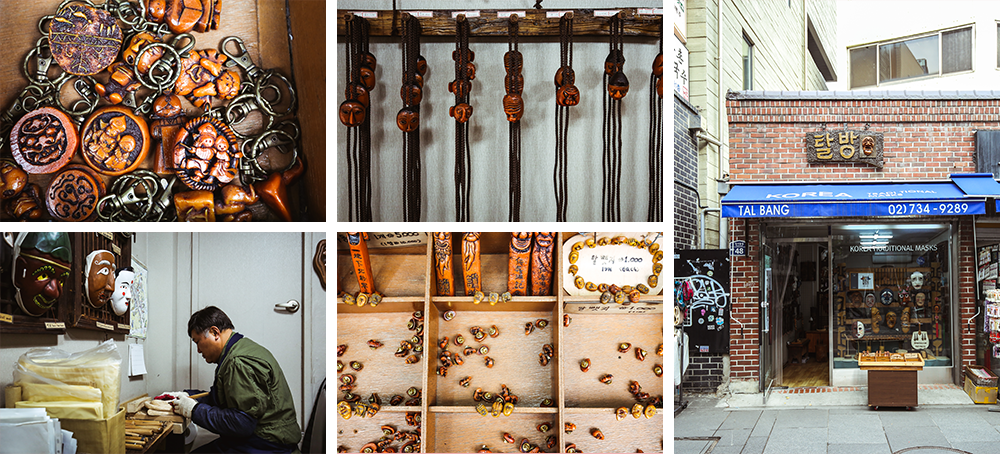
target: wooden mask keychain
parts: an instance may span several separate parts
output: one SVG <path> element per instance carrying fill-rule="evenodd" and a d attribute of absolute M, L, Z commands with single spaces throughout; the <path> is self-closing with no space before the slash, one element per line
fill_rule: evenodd
<path fill-rule="evenodd" d="M 623 71 L 625 60 L 622 48 L 623 23 L 619 13 L 612 17 L 609 24 L 610 44 L 610 51 L 604 65 L 604 86 L 607 93 L 603 103 L 604 117 L 604 125 L 602 129 L 603 143 L 603 204 L 602 219 L 606 222 L 621 222 L 620 198 L 622 147 L 621 101 L 628 92 L 629 85 L 628 80 Z"/>
<path fill-rule="evenodd" d="M 455 62 L 455 81 L 449 85 L 449 89 L 455 96 L 455 105 L 449 109 L 449 115 L 455 118 L 455 142 L 456 146 L 455 157 L 456 222 L 468 222 L 470 217 L 469 198 L 470 187 L 471 155 L 468 142 L 469 124 L 473 109 L 469 102 L 472 81 L 475 73 L 474 58 L 474 53 L 470 51 L 468 42 L 470 30 L 469 22 L 465 15 L 459 14 L 456 20 L 456 49 L 453 53 L 453 58 Z"/>
<path fill-rule="evenodd" d="M 567 12 L 560 18 L 560 67 L 557 71 L 554 79 L 556 87 L 556 155 L 555 170 L 556 222 L 566 222 L 566 209 L 568 193 L 568 152 L 567 141 L 569 122 L 569 107 L 579 104 L 580 100 L 580 91 L 575 85 L 575 74 L 572 68 L 572 36 L 573 12 Z"/>
<path fill-rule="evenodd" d="M 502 101 L 504 112 L 509 123 L 509 188 L 510 192 L 509 201 L 509 222 L 520 222 L 521 176 L 521 155 L 520 122 L 524 109 L 522 96 L 524 81 L 522 74 L 523 58 L 518 49 L 519 22 L 517 14 L 512 14 L 508 21 L 508 52 L 504 54 L 504 65 L 506 72 L 504 83 L 506 94 Z"/>
<path fill-rule="evenodd" d="M 347 138 L 348 213 L 350 221 L 372 222 L 371 201 L 371 144 L 369 111 L 370 107 L 370 93 L 375 85 L 376 58 L 369 51 L 369 37 L 370 23 L 364 18 L 349 13 L 345 21 L 348 37 L 346 62 L 347 80 L 345 91 L 345 100 L 340 106 L 340 120 L 347 128 Z"/>

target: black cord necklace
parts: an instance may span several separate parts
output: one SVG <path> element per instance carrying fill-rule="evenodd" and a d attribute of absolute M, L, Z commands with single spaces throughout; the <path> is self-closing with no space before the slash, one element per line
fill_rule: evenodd
<path fill-rule="evenodd" d="M 347 43 L 345 101 L 341 104 L 339 114 L 342 123 L 348 127 L 347 136 L 348 188 L 349 220 L 367 222 L 372 220 L 371 206 L 370 147 L 370 92 L 375 86 L 375 73 L 376 59 L 369 51 L 369 36 L 370 24 L 366 19 L 352 15 L 346 20 L 347 34 Z"/>
<path fill-rule="evenodd" d="M 649 193 L 648 222 L 661 222 L 663 218 L 662 209 L 663 205 L 662 201 L 663 185 L 662 177 L 663 169 L 662 116 L 663 53 L 662 28 L 660 34 L 660 53 L 654 58 L 650 80 L 650 93 L 649 97 L 650 115 L 649 176 Z"/>
<path fill-rule="evenodd" d="M 403 85 L 400 93 L 404 106 L 398 113 L 396 119 L 397 125 L 403 132 L 403 157 L 404 161 L 403 188 L 404 222 L 418 222 L 420 218 L 421 190 L 420 181 L 420 142 L 419 138 L 420 104 L 422 96 L 423 76 L 426 72 L 426 62 L 419 54 L 419 38 L 421 34 L 421 27 L 419 20 L 404 13 L 402 40 Z"/>
<path fill-rule="evenodd" d="M 508 22 L 508 51 L 504 56 L 504 65 L 506 72 L 504 83 L 506 94 L 503 99 L 503 108 L 509 124 L 509 187 L 510 193 L 508 222 L 520 222 L 521 181 L 521 155 L 520 120 L 523 114 L 523 101 L 522 97 L 524 81 L 522 73 L 523 58 L 518 49 L 519 24 L 517 15 L 511 15 Z"/>
<path fill-rule="evenodd" d="M 610 19 L 610 52 L 605 62 L 604 75 L 604 87 L 608 94 L 603 102 L 604 120 L 602 135 L 604 144 L 603 163 L 604 176 L 603 181 L 603 206 L 602 217 L 605 222 L 621 222 L 620 195 L 622 147 L 621 101 L 628 92 L 629 82 L 623 71 L 625 60 L 622 48 L 623 21 L 618 13 Z"/>
<path fill-rule="evenodd" d="M 471 158 L 468 140 L 468 128 L 473 109 L 469 102 L 469 95 L 471 91 L 471 80 L 475 78 L 474 54 L 469 50 L 468 43 L 470 26 L 468 21 L 464 15 L 459 15 L 456 24 L 456 49 L 453 54 L 456 78 L 449 86 L 449 91 L 455 94 L 455 105 L 450 108 L 449 115 L 455 118 L 456 132 L 455 144 L 456 146 L 455 175 L 456 205 L 456 222 L 468 222 L 470 214 L 469 209 L 469 201 Z"/>
<path fill-rule="evenodd" d="M 573 12 L 567 12 L 560 20 L 560 67 L 555 75 L 556 95 L 556 156 L 554 176 L 554 181 L 557 210 L 557 222 L 566 222 L 567 190 L 567 167 L 568 153 L 567 144 L 569 107 L 577 105 L 580 100 L 580 91 L 575 85 L 575 76 L 572 66 L 572 30 Z"/>

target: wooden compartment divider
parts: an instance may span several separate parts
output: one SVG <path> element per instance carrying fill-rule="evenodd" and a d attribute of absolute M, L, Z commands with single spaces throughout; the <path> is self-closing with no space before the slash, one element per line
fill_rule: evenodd
<path fill-rule="evenodd" d="M 593 296 L 570 296 L 563 290 L 562 247 L 574 232 L 560 232 L 554 250 L 552 296 L 515 296 L 510 303 L 472 303 L 472 296 L 464 296 L 460 266 L 456 266 L 456 296 L 436 296 L 432 237 L 427 245 L 389 249 L 370 249 L 375 288 L 385 296 L 379 307 L 359 307 L 343 304 L 342 293 L 357 294 L 358 286 L 346 249 L 338 249 L 338 344 L 349 344 L 343 363 L 363 357 L 364 370 L 356 372 L 346 365 L 343 373 L 355 373 L 359 387 L 355 392 L 364 402 L 373 390 L 379 391 L 383 403 L 380 413 L 370 420 L 356 417 L 346 420 L 338 417 L 338 444 L 355 451 L 381 436 L 380 424 L 392 424 L 399 430 L 412 430 L 403 421 L 403 412 L 419 410 L 421 417 L 421 452 L 474 452 L 485 444 L 494 452 L 518 452 L 518 443 L 525 437 L 545 450 L 545 439 L 555 434 L 558 452 L 564 452 L 567 443 L 576 443 L 579 449 L 589 452 L 659 451 L 663 445 L 663 409 L 658 407 L 655 417 L 616 421 L 613 409 L 636 403 L 626 390 L 630 379 L 639 381 L 646 393 L 663 397 L 663 381 L 652 373 L 653 364 L 664 364 L 655 351 L 663 336 L 662 314 L 574 314 L 570 328 L 562 327 L 567 302 L 596 302 Z M 483 293 L 506 291 L 508 232 L 483 232 L 481 247 Z M 521 400 L 510 417 L 482 417 L 476 412 L 471 395 L 476 388 L 498 393 L 502 382 Z M 420 364 L 403 365 L 403 359 L 392 356 L 402 338 L 409 339 L 415 332 L 406 330 L 405 323 L 416 309 L 424 312 L 423 353 Z M 438 376 L 438 339 L 449 336 L 449 351 L 462 355 L 466 363 L 449 367 L 447 377 Z M 388 406 L 388 399 L 410 387 L 419 372 L 422 398 L 420 407 Z M 496 366 L 488 370 L 478 352 L 466 357 L 453 343 L 456 333 L 466 338 L 464 346 L 488 345 Z M 495 323 L 501 330 L 500 336 L 476 342 L 468 328 L 476 324 L 486 330 Z M 635 360 L 633 349 L 615 359 L 617 342 L 629 342 L 648 351 L 645 361 Z M 543 343 L 552 343 L 555 355 L 544 369 L 537 360 Z M 545 318 L 550 325 L 525 337 L 524 322 Z M 577 357 L 585 352 L 596 362 L 582 378 Z M 460 232 L 453 233 L 453 263 L 461 263 Z M 366 344 L 369 338 L 381 339 L 384 345 L 372 356 Z M 612 385 L 604 385 L 597 380 L 605 368 L 615 375 Z M 590 428 L 599 427 L 606 436 L 602 442 L 590 436 Z M 505 430 L 515 437 L 516 444 L 505 444 L 500 437 Z M 573 421 L 578 427 L 572 434 L 564 434 L 564 423 Z M 538 406 L 543 397 L 554 399 L 555 407 L 546 408 Z M 663 295 L 644 295 L 643 301 L 662 303 Z M 544 435 L 534 428 L 544 421 L 553 425 Z M 457 316 L 446 323 L 441 314 L 455 309 Z M 467 376 L 473 377 L 469 388 L 460 387 L 458 381 Z M 600 397 L 580 398 L 586 393 L 598 393 Z M 388 363 L 374 356 L 391 358 Z"/>

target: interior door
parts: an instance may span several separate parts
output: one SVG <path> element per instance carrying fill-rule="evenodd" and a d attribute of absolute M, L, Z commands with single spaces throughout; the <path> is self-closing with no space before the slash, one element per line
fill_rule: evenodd
<path fill-rule="evenodd" d="M 190 313 L 213 304 L 223 310 L 231 319 L 236 331 L 268 349 L 277 360 L 285 376 L 293 397 L 300 428 L 304 430 L 303 419 L 303 309 L 303 284 L 302 265 L 304 258 L 303 234 L 299 233 L 193 233 L 192 239 L 191 302 Z M 216 365 L 206 363 L 193 343 L 189 342 L 193 387 L 208 390 L 213 382 Z M 300 310 L 290 312 L 274 306 L 294 300 L 300 304 Z M 186 324 L 186 319 L 178 322 Z"/>

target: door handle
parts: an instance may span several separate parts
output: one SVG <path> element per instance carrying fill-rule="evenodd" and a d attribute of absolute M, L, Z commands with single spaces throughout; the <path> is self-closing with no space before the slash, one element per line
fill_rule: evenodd
<path fill-rule="evenodd" d="M 290 300 L 285 303 L 280 303 L 275 305 L 275 310 L 282 310 L 286 311 L 290 313 L 294 313 L 299 310 L 300 304 L 295 300 Z"/>

